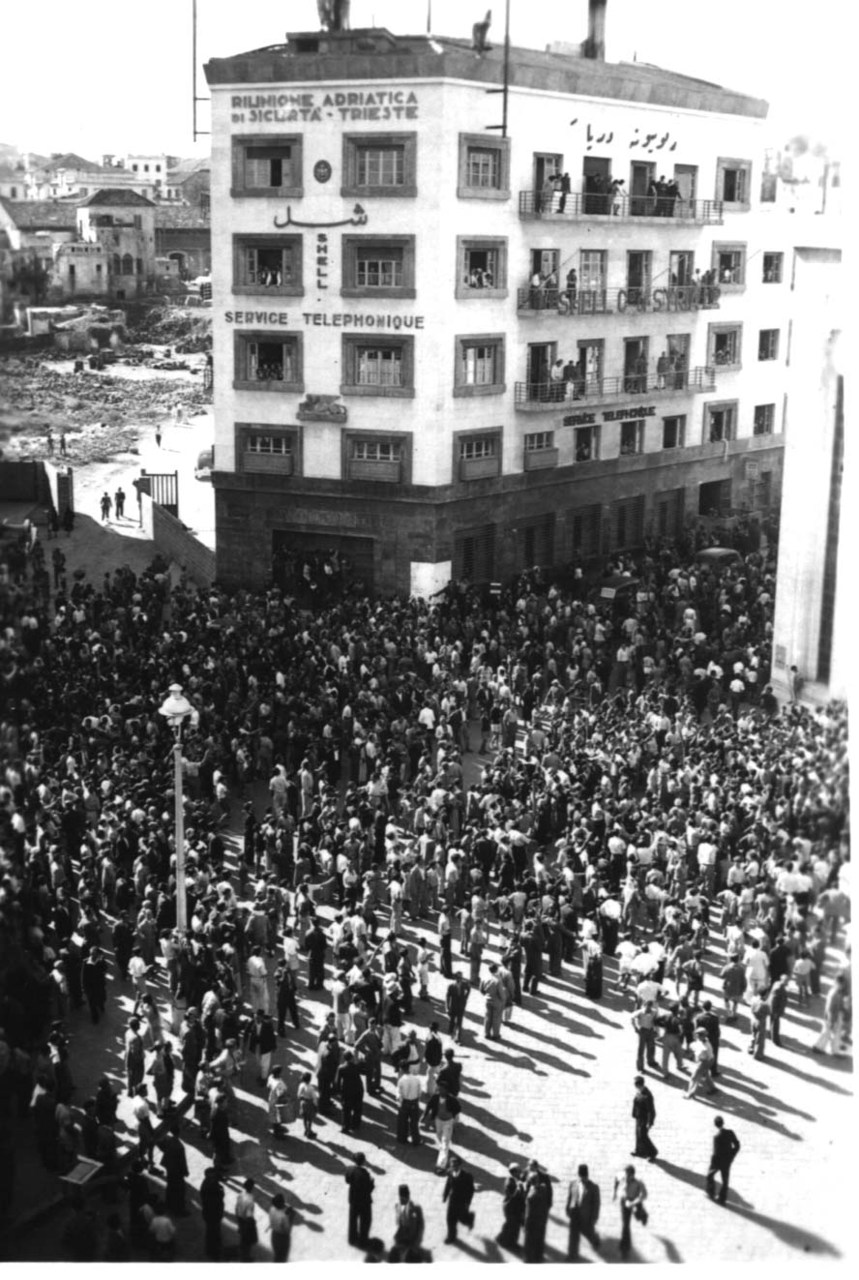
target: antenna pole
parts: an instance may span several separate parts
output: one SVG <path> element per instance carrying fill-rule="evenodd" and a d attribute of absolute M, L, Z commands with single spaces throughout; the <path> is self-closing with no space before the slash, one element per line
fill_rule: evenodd
<path fill-rule="evenodd" d="M 507 137 L 508 109 L 509 65 L 510 47 L 510 0 L 506 0 L 505 9 L 505 36 L 503 70 L 503 104 L 501 137 Z"/>
<path fill-rule="evenodd" d="M 193 139 L 196 143 L 197 136 L 196 127 L 197 83 L 197 0 L 192 0 L 192 119 Z"/>
<path fill-rule="evenodd" d="M 197 92 L 197 0 L 192 0 L 192 121 L 193 139 L 196 143 L 197 138 L 201 136 L 209 136 L 210 131 L 202 131 L 197 128 L 197 103 L 211 100 L 198 97 Z"/>

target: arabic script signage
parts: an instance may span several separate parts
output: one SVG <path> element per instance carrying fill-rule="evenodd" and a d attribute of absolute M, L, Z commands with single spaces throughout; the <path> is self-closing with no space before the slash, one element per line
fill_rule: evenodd
<path fill-rule="evenodd" d="M 274 226 L 279 229 L 289 226 L 307 228 L 330 228 L 342 226 L 365 226 L 368 221 L 368 216 L 361 205 L 356 203 L 352 212 L 352 217 L 339 220 L 324 222 L 316 222 L 300 221 L 292 217 L 291 207 L 287 206 L 285 220 L 280 220 L 276 215 L 273 220 Z"/>
<path fill-rule="evenodd" d="M 326 92 L 310 91 L 230 95 L 231 123 L 241 125 L 259 123 L 307 123 L 322 122 L 327 119 L 345 121 L 373 121 L 418 120 L 418 97 L 414 90 L 403 88 Z"/>

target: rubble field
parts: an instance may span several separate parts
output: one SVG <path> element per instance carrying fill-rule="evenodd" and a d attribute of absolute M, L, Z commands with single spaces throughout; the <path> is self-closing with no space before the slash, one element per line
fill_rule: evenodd
<path fill-rule="evenodd" d="M 56 327 L 56 341 L 64 350 L 0 357 L 0 449 L 6 458 L 27 460 L 48 455 L 48 431 L 54 436 L 54 458 L 59 462 L 59 435 L 65 430 L 68 461 L 76 465 L 104 462 L 121 453 L 136 452 L 141 430 L 169 420 L 178 407 L 186 418 L 211 406 L 211 391 L 203 388 L 206 353 L 211 349 L 211 310 L 165 306 L 135 312 L 131 323 L 120 323 L 123 313 L 94 309 Z"/>
<path fill-rule="evenodd" d="M 112 364 L 105 370 L 75 371 L 75 359 L 46 359 L 44 355 L 9 358 L 0 361 L 0 436 L 3 452 L 9 459 L 45 458 L 48 430 L 54 434 L 55 458 L 59 461 L 59 434 L 64 430 L 69 461 L 78 464 L 106 461 L 117 453 L 135 452 L 141 428 L 170 418 L 178 403 L 186 417 L 202 411 L 211 404 L 211 391 L 203 390 L 202 357 L 195 358 L 193 374 L 189 368 L 164 377 L 149 366 L 135 362 L 132 348 L 132 362 Z M 153 349 L 153 359 L 164 359 L 164 353 Z"/>

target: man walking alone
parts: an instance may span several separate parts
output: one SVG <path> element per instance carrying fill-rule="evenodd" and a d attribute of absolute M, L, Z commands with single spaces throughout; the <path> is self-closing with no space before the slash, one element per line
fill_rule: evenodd
<path fill-rule="evenodd" d="M 658 1151 L 648 1134 L 655 1121 L 656 1115 L 654 1099 L 642 1076 L 636 1076 L 634 1082 L 636 1089 L 633 1101 L 632 1114 L 635 1121 L 635 1150 L 630 1154 L 646 1158 L 651 1162 L 655 1161 Z"/>
<path fill-rule="evenodd" d="M 733 1130 L 725 1128 L 723 1116 L 716 1116 L 714 1120 L 716 1131 L 713 1138 L 713 1146 L 710 1164 L 706 1179 L 706 1193 L 711 1199 L 718 1198 L 718 1203 L 722 1205 L 726 1204 L 731 1164 L 742 1147 Z M 716 1198 L 715 1176 L 717 1172 L 720 1176 L 722 1182 Z"/>

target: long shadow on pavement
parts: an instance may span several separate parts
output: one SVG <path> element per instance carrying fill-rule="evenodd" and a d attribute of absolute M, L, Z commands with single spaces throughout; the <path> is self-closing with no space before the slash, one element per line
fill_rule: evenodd
<path fill-rule="evenodd" d="M 772 1057 L 766 1059 L 769 1065 L 785 1072 L 808 1084 L 817 1085 L 829 1091 L 846 1096 L 852 1096 L 852 1091 L 844 1088 L 822 1077 L 810 1075 L 801 1071 L 786 1060 Z M 784 1048 L 796 1043 L 796 1048 L 801 1051 L 804 1047 L 795 1042 L 784 1040 Z M 845 1072 L 850 1071 L 850 1067 L 846 1067 Z"/>

